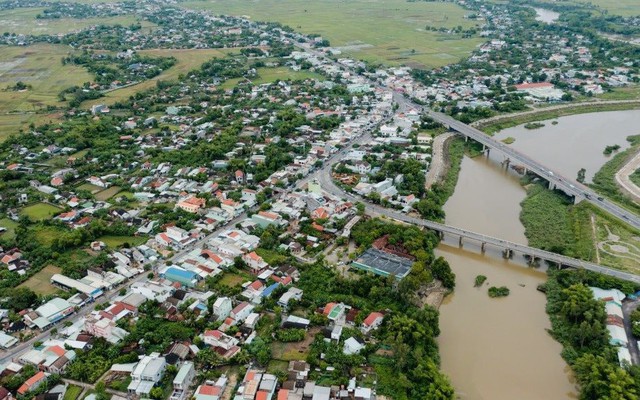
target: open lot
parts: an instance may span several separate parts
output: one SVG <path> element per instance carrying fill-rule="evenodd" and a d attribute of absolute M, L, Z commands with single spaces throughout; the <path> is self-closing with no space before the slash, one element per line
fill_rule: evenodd
<path fill-rule="evenodd" d="M 38 203 L 25 207 L 22 211 L 23 214 L 27 216 L 32 220 L 39 221 L 50 217 L 61 210 L 60 208 L 49 204 L 43 203 Z"/>
<path fill-rule="evenodd" d="M 52 265 L 48 265 L 40 271 L 31 277 L 26 281 L 19 285 L 19 287 L 25 287 L 30 289 L 36 293 L 40 295 L 48 295 L 56 293 L 59 289 L 52 285 L 51 286 L 50 280 L 53 275 L 61 273 L 61 268 Z"/>
<path fill-rule="evenodd" d="M 454 3 L 395 0 L 378 1 L 374 0 L 319 0 L 311 2 L 303 0 L 212 0 L 185 2 L 184 6 L 196 9 L 207 9 L 216 13 L 234 15 L 246 15 L 257 21 L 273 21 L 282 23 L 306 34 L 319 34 L 330 41 L 332 46 L 341 48 L 344 54 L 371 61 L 396 65 L 405 64 L 417 67 L 437 67 L 455 62 L 468 55 L 482 40 L 478 38 L 462 39 L 460 35 L 450 35 L 426 31 L 425 26 L 452 28 L 460 25 L 465 28 L 475 26 L 478 22 L 463 18 L 469 12 Z"/>
<path fill-rule="evenodd" d="M 225 272 L 219 283 L 222 285 L 225 285 L 230 287 L 234 287 L 240 285 L 245 282 L 250 280 L 250 279 L 238 274 L 233 273 Z"/>
<path fill-rule="evenodd" d="M 0 11 L 0 26 L 2 26 L 3 32 L 9 32 L 27 35 L 54 35 L 67 33 L 77 31 L 91 26 L 100 25 L 120 25 L 127 26 L 136 23 L 136 16 L 118 16 L 106 18 L 97 18 L 77 19 L 71 18 L 49 19 L 38 19 L 37 16 L 42 13 L 45 8 L 18 8 L 16 9 L 4 10 Z"/>
<path fill-rule="evenodd" d="M 299 342 L 285 343 L 274 341 L 271 346 L 274 360 L 286 361 L 299 360 L 305 360 L 308 354 L 309 349 L 314 339 L 316 334 L 320 332 L 320 328 L 315 327 L 310 329 L 307 333 L 304 340 Z"/>

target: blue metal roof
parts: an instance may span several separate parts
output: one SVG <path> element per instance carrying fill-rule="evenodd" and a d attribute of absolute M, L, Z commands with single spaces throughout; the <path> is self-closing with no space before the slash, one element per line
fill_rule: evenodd
<path fill-rule="evenodd" d="M 262 297 L 269 297 L 272 293 L 279 285 L 280 287 L 280 283 L 276 282 L 278 283 L 275 283 L 266 288 L 261 294 Z"/>
<path fill-rule="evenodd" d="M 196 275 L 194 272 L 176 268 L 172 267 L 169 267 L 165 272 L 165 276 L 173 276 L 181 278 L 190 280 L 194 278 Z"/>

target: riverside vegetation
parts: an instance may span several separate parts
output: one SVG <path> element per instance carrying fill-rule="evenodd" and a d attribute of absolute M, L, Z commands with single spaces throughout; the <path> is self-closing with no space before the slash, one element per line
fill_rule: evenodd
<path fill-rule="evenodd" d="M 593 286 L 606 289 L 617 288 L 626 293 L 632 293 L 640 288 L 635 284 L 583 270 L 549 270 L 549 280 L 541 288 L 547 294 L 547 312 L 550 318 L 552 327 L 550 333 L 563 347 L 562 356 L 571 367 L 581 390 L 579 399 L 604 399 L 637 400 L 640 392 L 640 366 L 633 366 L 622 368 L 618 363 L 617 350 L 609 341 L 609 335 L 605 325 L 607 317 L 603 302 L 596 300 L 588 286 Z"/>

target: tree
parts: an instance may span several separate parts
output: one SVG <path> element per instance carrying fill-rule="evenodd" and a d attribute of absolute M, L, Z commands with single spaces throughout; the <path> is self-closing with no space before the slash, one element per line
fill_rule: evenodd
<path fill-rule="evenodd" d="M 625 370 L 610 362 L 601 356 L 597 356 L 592 354 L 587 354 L 577 359 L 573 367 L 577 378 L 581 386 L 580 399 L 638 400 L 638 394 L 637 390 L 634 386 L 634 381 L 630 374 Z"/>
<path fill-rule="evenodd" d="M 442 282 L 444 287 L 451 289 L 455 288 L 455 275 L 452 271 L 448 262 L 442 257 L 437 257 L 439 258 L 435 259 L 431 267 L 432 273 L 434 277 Z"/>
<path fill-rule="evenodd" d="M 158 387 L 153 387 L 155 388 L 152 388 L 149 394 L 152 399 L 161 400 L 163 397 L 163 392 L 162 388 Z"/>

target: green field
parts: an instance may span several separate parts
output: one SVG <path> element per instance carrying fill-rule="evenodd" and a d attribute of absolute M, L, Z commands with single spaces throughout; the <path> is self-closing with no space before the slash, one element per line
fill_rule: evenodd
<path fill-rule="evenodd" d="M 50 247 L 55 239 L 60 235 L 62 228 L 49 226 L 38 226 L 35 230 L 35 234 L 36 240 L 41 246 Z"/>
<path fill-rule="evenodd" d="M 95 195 L 95 194 L 104 190 L 106 190 L 99 186 L 98 186 L 88 183 L 84 183 L 76 188 L 79 190 L 85 190 Z"/>
<path fill-rule="evenodd" d="M 37 203 L 26 207 L 22 210 L 22 214 L 28 216 L 32 220 L 37 221 L 49 218 L 50 217 L 61 210 L 60 208 L 49 204 L 43 203 Z"/>
<path fill-rule="evenodd" d="M 63 400 L 76 400 L 81 393 L 83 389 L 81 387 L 73 385 L 68 385 L 67 389 L 63 398 Z"/>
<path fill-rule="evenodd" d="M 222 285 L 233 287 L 240 285 L 245 282 L 249 280 L 249 278 L 244 277 L 241 275 L 233 273 L 225 272 L 222 278 L 219 283 Z"/>
<path fill-rule="evenodd" d="M 3 238 L 11 240 L 15 237 L 15 229 L 18 225 L 18 223 L 8 218 L 3 218 L 1 219 L 0 220 L 0 227 L 4 227 L 8 230 L 4 233 L 0 234 L 0 238 Z"/>
<path fill-rule="evenodd" d="M 460 35 L 451 35 L 425 31 L 426 26 L 453 28 L 459 25 L 467 29 L 483 21 L 471 21 L 463 17 L 470 12 L 453 3 L 394 0 L 381 1 L 377 0 L 320 0 L 312 2 L 301 0 L 211 0 L 209 1 L 193 1 L 182 3 L 183 6 L 196 9 L 207 9 L 219 14 L 246 15 L 257 21 L 273 21 L 282 23 L 305 34 L 319 34 L 330 41 L 333 47 L 339 47 L 345 55 L 376 62 L 383 62 L 394 65 L 403 64 L 416 67 L 435 67 L 453 63 L 467 56 L 482 40 L 478 38 L 462 39 Z"/>
<path fill-rule="evenodd" d="M 55 274 L 60 274 L 62 270 L 58 267 L 52 265 L 48 265 L 40 271 L 31 277 L 26 281 L 19 285 L 19 287 L 25 287 L 30 289 L 36 293 L 40 295 L 49 295 L 57 293 L 59 289 L 52 285 L 51 285 L 50 281 L 51 277 Z"/>
<path fill-rule="evenodd" d="M 101 241 L 105 243 L 109 247 L 113 249 L 120 247 L 124 244 L 127 243 L 132 246 L 136 246 L 141 244 L 145 242 L 148 238 L 147 237 L 131 236 L 114 236 L 109 235 L 103 236 L 98 238 L 97 241 Z"/>
<path fill-rule="evenodd" d="M 40 44 L 26 47 L 0 47 L 0 136 L 17 131 L 16 127 L 20 127 L 29 122 L 45 122 L 53 116 L 32 114 L 50 105 L 54 106 L 60 105 L 57 96 L 63 89 L 90 81 L 91 77 L 84 68 L 70 65 L 63 66 L 61 62 L 62 58 L 67 55 L 70 49 L 64 46 Z M 30 90 L 23 91 L 4 90 L 9 86 L 15 85 L 19 80 L 32 86 Z M 11 116 L 7 113 L 16 113 Z"/>
<path fill-rule="evenodd" d="M 98 25 L 120 25 L 127 26 L 135 23 L 137 19 L 133 16 L 119 16 L 104 18 L 99 18 L 77 19 L 71 18 L 49 19 L 36 19 L 37 15 L 42 13 L 45 8 L 15 8 L 17 9 L 4 10 L 0 11 L 0 26 L 2 26 L 2 32 L 8 32 L 27 35 L 54 35 L 67 33 L 87 28 L 88 27 Z"/>
<path fill-rule="evenodd" d="M 323 76 L 309 71 L 295 71 L 287 67 L 278 67 L 274 68 L 258 68 L 257 70 L 258 76 L 251 80 L 252 83 L 258 85 L 271 82 L 278 80 L 296 80 L 313 79 L 324 80 Z M 240 81 L 246 81 L 246 78 L 239 78 L 226 81 L 221 87 L 225 89 L 230 89 L 236 86 Z"/>
<path fill-rule="evenodd" d="M 96 193 L 95 195 L 96 199 L 101 201 L 105 201 L 111 198 L 121 191 L 122 189 L 118 186 L 113 186 L 111 187 Z"/>

